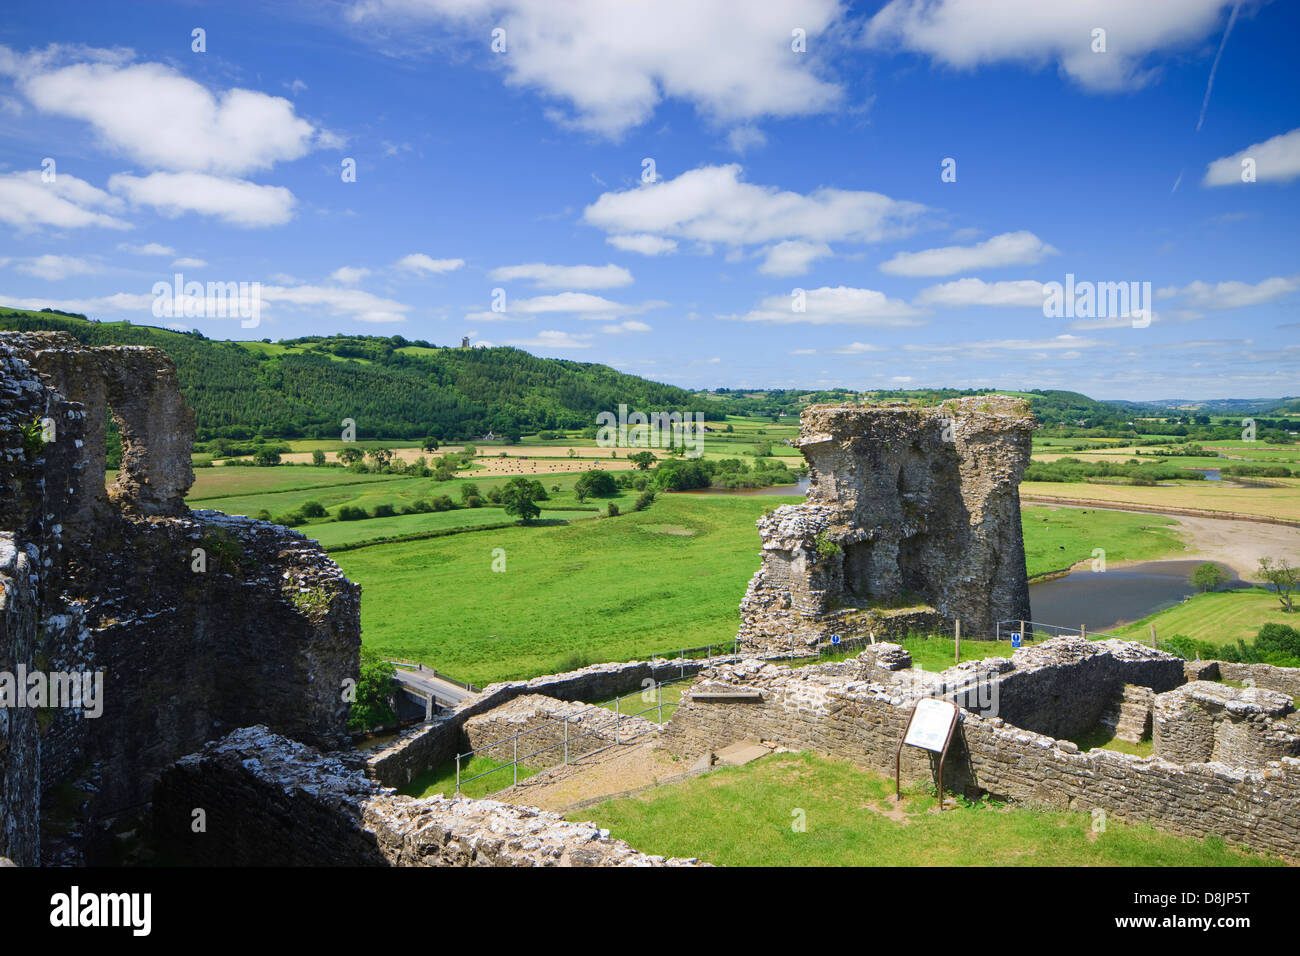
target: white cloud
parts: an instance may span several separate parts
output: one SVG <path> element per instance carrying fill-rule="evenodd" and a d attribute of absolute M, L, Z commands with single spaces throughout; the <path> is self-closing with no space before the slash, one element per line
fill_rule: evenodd
<path fill-rule="evenodd" d="M 611 264 L 603 266 L 560 266 L 541 263 L 530 263 L 497 268 L 490 273 L 490 278 L 496 281 L 528 280 L 543 288 L 575 288 L 598 289 L 613 288 L 627 285 L 633 282 L 633 275 L 625 268 Z"/>
<path fill-rule="evenodd" d="M 68 173 L 58 173 L 52 183 L 42 182 L 40 171 L 30 170 L 0 175 L 0 221 L 24 230 L 46 225 L 62 228 L 96 226 L 119 229 L 130 229 L 130 224 L 107 213 L 120 211 L 124 205 L 121 200 Z"/>
<path fill-rule="evenodd" d="M 204 268 L 208 266 L 208 262 L 202 259 L 190 257 L 183 257 L 175 260 L 171 263 L 173 268 Z"/>
<path fill-rule="evenodd" d="M 440 274 L 457 270 L 465 264 L 465 260 L 460 258 L 446 259 L 434 259 L 423 253 L 415 253 L 406 256 L 396 262 L 394 266 L 405 271 L 420 274 Z"/>
<path fill-rule="evenodd" d="M 1043 306 L 1045 297 L 1042 283 L 1031 280 L 1012 280 L 987 283 L 977 278 L 965 278 L 929 287 L 920 292 L 914 300 L 914 304 L 921 306 L 965 307 L 974 305 L 991 306 Z"/>
<path fill-rule="evenodd" d="M 636 235 L 618 235 L 607 237 L 606 242 L 624 251 L 636 252 L 643 255 L 652 256 L 668 253 L 675 252 L 677 248 L 677 241 L 647 234 Z"/>
<path fill-rule="evenodd" d="M 1300 275 L 1288 277 L 1271 277 L 1253 285 L 1239 281 L 1225 281 L 1213 285 L 1197 280 L 1181 288 L 1167 287 L 1159 289 L 1156 294 L 1158 298 L 1184 297 L 1193 307 L 1215 310 L 1241 308 L 1270 302 L 1289 294 L 1300 287 Z"/>
<path fill-rule="evenodd" d="M 92 318 L 105 313 L 145 313 L 151 315 L 154 295 L 146 293 L 118 293 L 106 296 L 75 299 L 24 298 L 0 293 L 0 301 L 11 307 L 28 310 L 38 310 L 45 308 L 84 314 Z"/>
<path fill-rule="evenodd" d="M 508 340 L 503 344 L 526 348 L 539 348 L 562 349 L 587 348 L 591 347 L 591 334 L 572 334 L 564 331 L 552 330 L 545 330 L 540 332 L 534 338 Z"/>
<path fill-rule="evenodd" d="M 1035 264 L 1048 255 L 1057 254 L 1058 250 L 1044 242 L 1031 232 L 1020 231 L 998 235 L 972 246 L 951 246 L 910 253 L 901 252 L 879 266 L 882 272 L 913 277 L 949 275 L 981 269 Z"/>
<path fill-rule="evenodd" d="M 914 317 L 918 312 L 903 301 L 889 298 L 879 291 L 839 286 L 806 290 L 804 296 L 804 312 L 795 311 L 796 300 L 794 296 L 774 296 L 764 299 L 757 308 L 743 315 L 719 316 L 723 318 L 751 322 L 766 322 L 776 324 L 852 324 L 886 327 L 903 327 L 923 324 Z"/>
<path fill-rule="evenodd" d="M 102 271 L 102 267 L 98 264 L 85 259 L 67 255 L 45 254 L 37 257 L 9 260 L 13 262 L 15 270 L 33 276 L 49 280 L 61 280 L 71 276 L 96 274 Z"/>
<path fill-rule="evenodd" d="M 121 243 L 117 245 L 118 250 L 138 255 L 157 256 L 176 256 L 174 248 L 153 242 L 144 244 Z"/>
<path fill-rule="evenodd" d="M 55 63 L 69 58 L 67 48 L 53 48 L 42 53 L 24 56 L 12 54 L 0 61 L 0 71 L 12 74 L 17 89 L 41 112 L 88 121 L 107 147 L 155 169 L 235 175 L 268 168 L 276 162 L 300 158 L 312 149 L 321 132 L 296 114 L 290 100 L 246 89 L 233 88 L 215 93 L 161 63 L 128 63 L 120 51 L 76 49 L 75 58 L 93 62 Z"/>
<path fill-rule="evenodd" d="M 344 266 L 335 270 L 331 274 L 331 278 L 335 281 L 350 285 L 360 281 L 371 273 L 370 269 L 362 267 L 352 267 Z"/>
<path fill-rule="evenodd" d="M 857 354 L 862 354 L 868 352 L 884 351 L 883 347 L 871 344 L 863 343 L 855 341 L 843 347 L 831 350 L 834 354 L 844 354 L 848 355 Z"/>
<path fill-rule="evenodd" d="M 727 139 L 729 148 L 734 152 L 741 154 L 752 148 L 765 146 L 767 142 L 767 137 L 759 128 L 749 125 L 741 125 L 729 131 Z"/>
<path fill-rule="evenodd" d="M 926 207 L 917 203 L 895 200 L 878 193 L 822 187 L 806 195 L 742 182 L 739 164 L 699 167 L 671 179 L 618 192 L 606 192 L 583 211 L 585 221 L 614 235 L 643 234 L 730 245 L 741 245 L 796 240 L 817 244 L 840 240 L 874 242 L 908 233 Z"/>
<path fill-rule="evenodd" d="M 639 333 L 652 331 L 652 327 L 645 323 L 635 320 L 628 320 L 617 324 L 602 326 L 600 331 L 610 334 Z"/>
<path fill-rule="evenodd" d="M 906 351 L 943 353 L 948 352 L 968 353 L 990 351 L 1054 351 L 1062 349 L 1094 348 L 1113 345 L 1103 340 L 1083 338 L 1066 333 L 1047 339 L 1007 339 L 954 343 L 941 345 L 927 344 L 911 344 L 903 346 Z"/>
<path fill-rule="evenodd" d="M 514 317 L 541 314 L 566 313 L 583 320 L 614 320 L 625 316 L 638 314 L 667 305 L 664 301 L 654 300 L 634 305 L 619 302 L 588 293 L 566 292 L 558 294 L 507 300 L 507 312 L 476 312 L 465 316 L 468 321 L 503 321 Z"/>
<path fill-rule="evenodd" d="M 870 20 L 866 33 L 869 43 L 889 50 L 907 49 L 926 54 L 939 64 L 960 69 L 972 69 L 987 63 L 1018 62 L 1036 67 L 1054 61 L 1063 72 L 1087 91 L 1113 91 L 1140 87 L 1154 78 L 1155 70 L 1143 65 L 1151 55 L 1200 42 L 1218 28 L 1222 9 L 1232 6 L 1235 0 L 1181 0 L 1177 3 L 1136 3 L 1131 0 L 1092 0 L 1086 3 L 1052 3 L 1039 0 L 892 0 Z M 1105 29 L 1105 52 L 1093 52 L 1093 29 Z"/>
<path fill-rule="evenodd" d="M 770 0 L 738 6 L 731 0 L 576 0 L 555 5 L 532 0 L 356 0 L 348 11 L 351 21 L 383 28 L 386 45 L 421 21 L 447 27 L 486 50 L 492 28 L 504 28 L 507 54 L 491 58 L 505 72 L 508 85 L 532 88 L 572 106 L 572 114 L 552 108 L 547 114 L 560 123 L 614 138 L 647 121 L 663 98 L 682 99 L 714 123 L 740 124 L 767 116 L 800 116 L 824 112 L 841 102 L 842 88 L 814 73 L 815 58 L 791 52 L 792 28 L 806 30 L 808 48 L 814 49 L 840 16 L 838 0 Z"/>
<path fill-rule="evenodd" d="M 264 302 L 300 307 L 323 308 L 334 314 L 369 323 L 400 322 L 406 321 L 405 313 L 411 308 L 404 303 L 379 297 L 361 290 L 309 285 L 289 286 L 263 285 L 261 289 L 261 297 Z"/>
<path fill-rule="evenodd" d="M 295 201 L 293 194 L 284 187 L 261 185 L 244 180 L 223 178 L 196 172 L 155 172 L 143 177 L 117 173 L 109 178 L 108 187 L 115 193 L 124 194 L 133 204 L 153 206 L 164 217 L 175 218 L 189 212 L 216 217 L 232 225 L 244 228 L 255 228 L 279 225 L 292 220 Z"/>
<path fill-rule="evenodd" d="M 766 256 L 758 271 L 764 274 L 776 276 L 787 276 L 802 275 L 808 272 L 811 263 L 817 259 L 832 255 L 831 248 L 824 243 L 816 243 L 797 240 L 787 240 L 765 249 Z"/>
<path fill-rule="evenodd" d="M 1208 165 L 1202 184 L 1208 186 L 1233 185 L 1242 183 L 1242 161 L 1248 158 L 1255 160 L 1255 175 L 1258 182 L 1288 182 L 1300 176 L 1300 127 L 1289 132 L 1275 136 L 1261 143 L 1254 144 L 1233 155 L 1216 160 Z"/>

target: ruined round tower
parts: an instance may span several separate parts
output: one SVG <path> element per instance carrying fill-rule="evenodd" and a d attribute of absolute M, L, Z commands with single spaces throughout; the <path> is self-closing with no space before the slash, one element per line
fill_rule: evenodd
<path fill-rule="evenodd" d="M 741 603 L 742 624 L 738 636 L 742 649 L 754 651 L 797 650 L 833 637 L 897 636 L 910 631 L 949 630 L 960 619 L 964 636 L 991 637 L 998 621 L 1031 618 L 1018 489 L 1029 458 L 1034 420 L 1024 400 L 1000 394 L 949 400 L 936 407 L 889 404 L 814 405 L 803 411 L 798 446 L 810 465 L 811 483 L 805 503 L 779 507 L 758 520 L 763 560 Z"/>

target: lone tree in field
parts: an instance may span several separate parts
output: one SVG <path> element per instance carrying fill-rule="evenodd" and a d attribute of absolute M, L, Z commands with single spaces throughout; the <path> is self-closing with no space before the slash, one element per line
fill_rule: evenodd
<path fill-rule="evenodd" d="M 538 483 L 522 477 L 513 479 L 502 488 L 501 500 L 506 513 L 519 518 L 522 524 L 527 524 L 540 515 L 540 508 L 536 503 Z"/>
<path fill-rule="evenodd" d="M 363 452 L 355 448 L 346 448 L 337 452 L 338 459 L 345 465 L 350 465 L 361 460 L 363 456 Z"/>
<path fill-rule="evenodd" d="M 580 501 L 584 501 L 589 497 L 609 497 L 618 493 L 618 487 L 613 475 L 608 472 L 597 469 L 590 469 L 575 482 L 574 490 Z"/>
<path fill-rule="evenodd" d="M 1203 592 L 1217 589 L 1227 582 L 1228 576 L 1221 566 L 1212 562 L 1206 562 L 1199 565 L 1194 571 L 1192 576 L 1193 584 Z"/>
<path fill-rule="evenodd" d="M 628 460 L 639 470 L 646 470 L 654 463 L 658 461 L 658 457 L 648 451 L 643 451 L 628 456 Z"/>
<path fill-rule="evenodd" d="M 1294 611 L 1292 596 L 1300 579 L 1300 568 L 1292 567 L 1287 559 L 1282 559 L 1276 562 L 1271 558 L 1266 557 L 1259 560 L 1260 575 L 1273 586 L 1285 612 L 1290 613 Z"/>

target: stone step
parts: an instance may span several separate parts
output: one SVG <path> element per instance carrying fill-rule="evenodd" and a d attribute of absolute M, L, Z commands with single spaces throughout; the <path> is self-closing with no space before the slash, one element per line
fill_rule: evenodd
<path fill-rule="evenodd" d="M 1113 729 L 1116 738 L 1131 743 L 1137 743 L 1151 735 L 1154 694 L 1151 688 L 1138 685 L 1126 685 L 1109 702 L 1099 721 L 1102 725 Z"/>

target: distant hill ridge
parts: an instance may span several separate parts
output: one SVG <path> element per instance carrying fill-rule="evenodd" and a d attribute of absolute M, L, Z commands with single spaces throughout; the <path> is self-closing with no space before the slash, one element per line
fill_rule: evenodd
<path fill-rule="evenodd" d="M 930 401 L 995 391 L 1024 396 L 1044 425 L 1116 427 L 1131 418 L 1203 415 L 1264 415 L 1300 411 L 1300 398 L 1151 402 L 1101 401 L 1067 390 L 920 389 L 896 390 L 720 389 L 697 393 L 620 372 L 605 365 L 539 357 L 510 347 L 441 347 L 422 340 L 360 335 L 312 336 L 277 342 L 211 340 L 196 332 L 180 332 L 126 322 L 100 323 L 79 314 L 48 310 L 38 312 L 0 307 L 0 329 L 66 331 L 89 345 L 152 345 L 164 349 L 176 363 L 183 393 L 198 417 L 199 439 L 269 437 L 338 437 L 343 418 L 355 419 L 359 438 L 420 438 L 430 435 L 441 441 L 472 439 L 489 432 L 506 437 L 551 429 L 594 427 L 598 412 L 616 410 L 619 404 L 646 411 L 702 411 L 707 419 L 720 420 L 727 413 L 756 415 L 795 414 L 805 403 L 842 401 L 862 397 Z"/>

